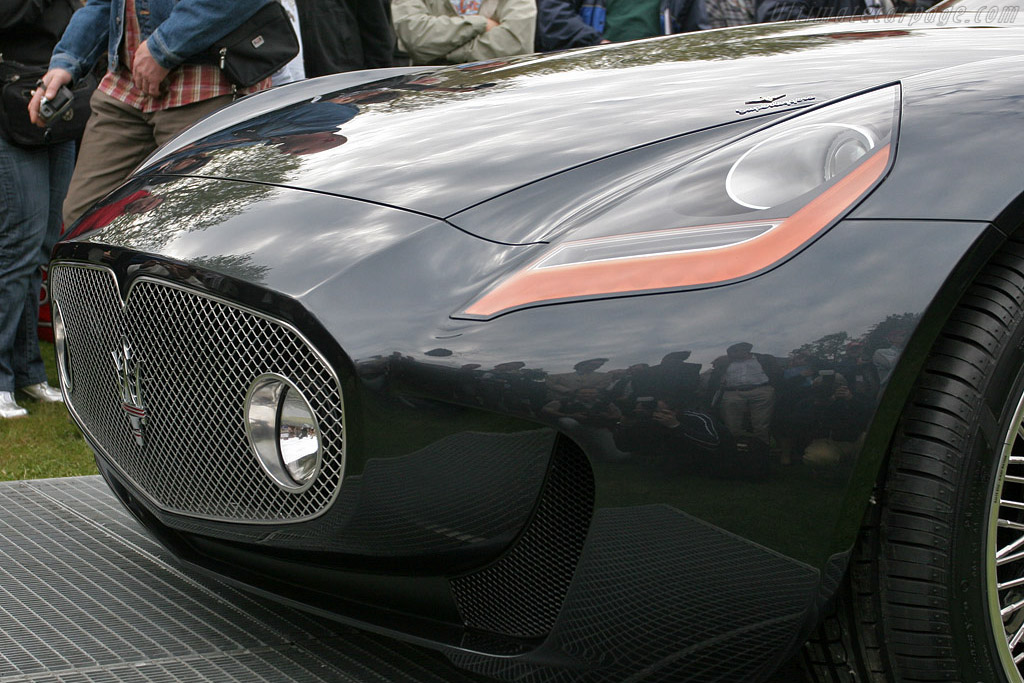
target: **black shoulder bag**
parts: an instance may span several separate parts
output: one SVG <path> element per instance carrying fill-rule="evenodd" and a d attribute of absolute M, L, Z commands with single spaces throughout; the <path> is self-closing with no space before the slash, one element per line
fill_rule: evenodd
<path fill-rule="evenodd" d="M 249 87 L 270 76 L 298 55 L 299 42 L 286 10 L 275 0 L 263 6 L 252 16 L 235 29 L 216 41 L 206 50 L 188 61 L 217 65 L 232 84 L 239 87 Z"/>
<path fill-rule="evenodd" d="M 96 76 L 90 72 L 78 80 L 71 88 L 74 96 L 71 108 L 62 116 L 55 119 L 45 128 L 37 126 L 30 121 L 28 106 L 37 82 L 48 71 L 46 66 L 33 67 L 14 61 L 4 60 L 0 54 L 0 134 L 11 144 L 24 147 L 38 147 L 78 139 L 82 134 L 91 112 L 89 101 L 98 83 Z"/>
<path fill-rule="evenodd" d="M 0 136 L 12 144 L 24 147 L 37 147 L 80 139 L 91 113 L 90 98 L 98 83 L 98 77 L 91 71 L 71 87 L 73 95 L 72 106 L 61 116 L 52 121 L 44 128 L 35 125 L 31 122 L 28 112 L 28 106 L 37 83 L 49 68 L 45 65 L 32 66 L 11 60 L 5 60 L 0 53 Z M 67 0 L 73 12 L 85 4 L 77 0 Z"/>

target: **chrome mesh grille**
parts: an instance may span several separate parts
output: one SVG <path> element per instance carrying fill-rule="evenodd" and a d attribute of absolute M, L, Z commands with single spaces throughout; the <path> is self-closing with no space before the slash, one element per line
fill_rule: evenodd
<path fill-rule="evenodd" d="M 324 512 L 337 493 L 343 476 L 344 454 L 343 414 L 339 385 L 331 370 L 309 344 L 287 325 L 223 301 L 155 280 L 136 280 L 123 307 L 112 271 L 61 263 L 50 271 L 52 294 L 63 315 L 73 390 L 70 395 L 70 411 L 117 468 L 164 510 L 209 519 L 267 523 L 307 519 Z M 298 494 L 281 490 L 263 470 L 247 444 L 243 411 L 245 395 L 255 377 L 272 372 L 289 378 L 307 398 L 321 428 L 324 448 L 321 472 L 310 489 Z M 119 376 L 113 355 L 120 352 L 127 341 L 139 365 L 147 420 L 143 447 L 133 437 L 127 413 L 122 409 Z"/>

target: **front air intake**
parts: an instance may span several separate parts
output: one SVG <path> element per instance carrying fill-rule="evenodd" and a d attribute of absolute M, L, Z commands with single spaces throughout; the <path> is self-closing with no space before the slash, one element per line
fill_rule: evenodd
<path fill-rule="evenodd" d="M 533 516 L 518 540 L 504 556 L 490 566 L 452 580 L 451 585 L 461 615 L 467 626 L 498 634 L 520 637 L 542 637 L 551 630 L 561 608 L 580 557 L 593 512 L 595 489 L 593 473 L 589 462 L 580 448 L 566 438 L 559 438 L 556 444 L 545 484 Z"/>
<path fill-rule="evenodd" d="M 100 267 L 65 263 L 55 264 L 50 273 L 53 300 L 59 303 L 64 332 L 63 361 L 73 382 L 67 399 L 70 411 L 98 451 L 114 468 L 162 510 L 204 519 L 254 523 L 296 522 L 313 518 L 325 511 L 336 496 L 343 478 L 345 450 L 342 397 L 339 381 L 325 359 L 290 324 L 173 282 L 148 278 L 136 278 L 122 303 L 114 272 Z M 255 379 L 268 373 L 288 378 L 307 399 L 323 434 L 322 468 L 309 488 L 298 493 L 284 490 L 264 471 L 249 444 L 243 412 L 247 392 Z"/>

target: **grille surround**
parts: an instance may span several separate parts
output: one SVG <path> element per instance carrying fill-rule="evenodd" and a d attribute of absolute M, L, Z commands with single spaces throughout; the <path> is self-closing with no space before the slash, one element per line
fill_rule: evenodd
<path fill-rule="evenodd" d="M 224 298 L 171 281 L 148 276 L 134 278 L 122 299 L 115 271 L 100 265 L 56 261 L 49 272 L 54 301 L 59 301 L 66 332 L 68 363 L 75 383 L 67 395 L 69 411 L 105 460 L 155 506 L 166 512 L 212 521 L 270 525 L 308 521 L 325 513 L 337 497 L 344 476 L 346 431 L 341 383 L 330 362 L 291 324 Z M 321 471 L 311 486 L 300 492 L 283 490 L 264 470 L 245 433 L 244 398 L 253 380 L 270 372 L 289 378 L 308 398 L 324 437 Z M 127 343 L 139 365 L 147 420 L 142 447 L 135 442 L 127 412 L 122 407 L 121 374 L 111 354 L 119 354 Z"/>

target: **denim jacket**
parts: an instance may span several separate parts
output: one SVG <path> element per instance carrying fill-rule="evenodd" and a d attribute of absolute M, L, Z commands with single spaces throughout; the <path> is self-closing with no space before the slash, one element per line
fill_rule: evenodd
<path fill-rule="evenodd" d="M 135 0 L 142 40 L 148 40 L 149 49 L 157 63 L 166 68 L 174 68 L 238 26 L 271 0 Z M 76 12 L 51 56 L 50 67 L 68 70 L 76 80 L 92 68 L 106 47 L 109 71 L 117 70 L 120 58 L 120 47 L 124 31 L 125 0 L 88 0 L 85 7 Z"/>

